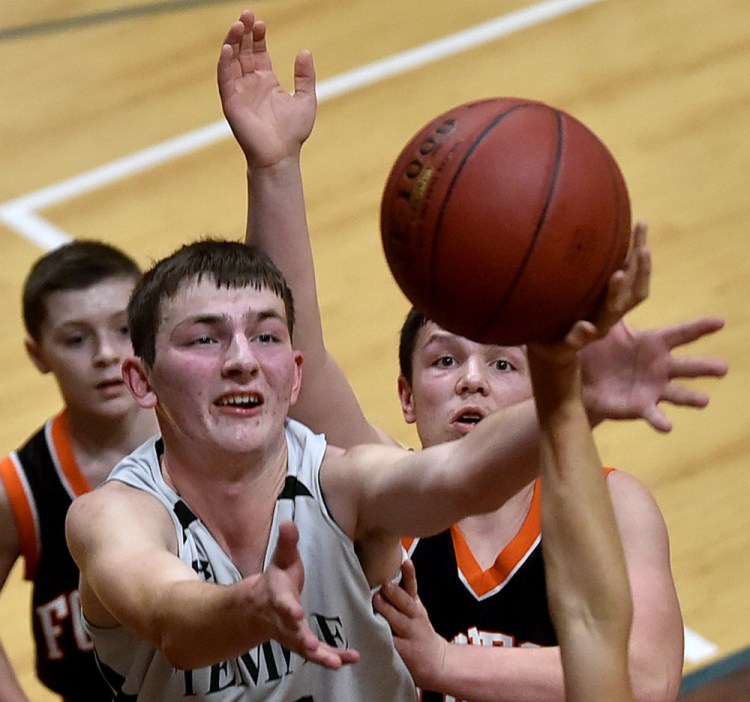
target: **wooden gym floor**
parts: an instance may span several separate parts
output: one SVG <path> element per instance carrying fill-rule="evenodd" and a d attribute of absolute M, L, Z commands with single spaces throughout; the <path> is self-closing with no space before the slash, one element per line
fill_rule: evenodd
<path fill-rule="evenodd" d="M 724 315 L 727 328 L 692 351 L 726 358 L 732 369 L 725 380 L 694 383 L 713 395 L 705 411 L 669 410 L 676 429 L 663 437 L 640 424 L 611 424 L 596 430 L 604 460 L 639 476 L 654 492 L 670 528 L 674 572 L 690 637 L 686 672 L 691 680 L 730 679 L 707 672 L 749 646 L 750 515 L 748 486 L 750 345 L 747 175 L 750 169 L 750 4 L 745 0 L 562 0 L 366 1 L 260 0 L 251 8 L 267 21 L 276 70 L 289 88 L 294 53 L 305 46 L 315 53 L 321 102 L 316 129 L 304 152 L 306 187 L 327 338 L 373 419 L 409 445 L 416 439 L 401 419 L 395 391 L 397 330 L 407 306 L 385 268 L 378 236 L 378 202 L 389 165 L 407 139 L 429 118 L 460 102 L 496 94 L 537 98 L 572 112 L 595 130 L 614 151 L 629 183 L 635 216 L 649 221 L 655 269 L 651 300 L 631 316 L 637 326 L 664 324 L 707 314 Z M 0 233 L 3 257 L 0 296 L 5 342 L 0 349 L 0 453 L 15 448 L 60 405 L 53 382 L 35 372 L 23 354 L 19 296 L 25 272 L 40 252 L 70 237 L 95 237 L 120 245 L 145 265 L 183 242 L 207 234 L 241 237 L 245 205 L 243 160 L 223 124 L 214 80 L 215 61 L 226 29 L 244 7 L 234 2 L 187 0 L 157 2 L 90 0 L 5 0 L 0 27 Z M 33 702 L 52 699 L 33 679 L 28 634 L 28 590 L 17 567 L 0 598 L 0 633 Z M 711 699 L 750 699 L 748 681 L 743 689 Z M 686 695 L 707 694 L 711 686 L 699 686 Z"/>

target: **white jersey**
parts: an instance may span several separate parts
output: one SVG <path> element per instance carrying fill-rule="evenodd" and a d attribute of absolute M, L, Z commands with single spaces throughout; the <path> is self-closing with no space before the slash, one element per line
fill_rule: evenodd
<path fill-rule="evenodd" d="M 168 702 L 185 699 L 194 702 L 254 702 L 259 699 L 276 702 L 414 702 L 417 698 L 413 680 L 394 648 L 388 624 L 372 611 L 371 592 L 349 537 L 336 524 L 326 508 L 319 482 L 319 470 L 326 446 L 325 438 L 292 420 L 287 420 L 288 472 L 284 488 L 276 503 L 264 567 L 268 566 L 278 535 L 279 524 L 292 519 L 299 529 L 299 548 L 305 569 L 305 584 L 300 598 L 310 625 L 320 639 L 335 647 L 357 649 L 361 655 L 360 662 L 333 672 L 291 653 L 275 641 L 267 641 L 235 659 L 191 671 L 175 670 L 159 652 L 124 628 L 100 629 L 87 624 L 105 675 L 118 693 L 117 699 L 144 702 Z M 120 462 L 110 477 L 153 494 L 168 507 L 178 537 L 179 557 L 209 582 L 229 584 L 242 580 L 240 572 L 185 502 L 165 482 L 160 469 L 161 441 L 155 437 Z"/>

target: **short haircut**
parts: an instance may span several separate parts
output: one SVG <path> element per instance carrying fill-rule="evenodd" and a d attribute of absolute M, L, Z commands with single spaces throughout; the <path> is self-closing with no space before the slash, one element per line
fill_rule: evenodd
<path fill-rule="evenodd" d="M 128 313 L 128 321 L 134 353 L 148 365 L 153 367 L 156 351 L 155 342 L 159 326 L 163 302 L 177 294 L 183 285 L 189 283 L 200 283 L 203 279 L 212 280 L 218 288 L 238 288 L 252 287 L 258 290 L 269 289 L 284 302 L 290 336 L 294 326 L 294 307 L 292 293 L 281 273 L 268 256 L 256 248 L 237 242 L 214 239 L 205 239 L 181 247 L 171 255 L 158 262 L 142 277 L 131 298 Z"/>
<path fill-rule="evenodd" d="M 409 384 L 411 384 L 413 375 L 413 357 L 416 346 L 416 340 L 419 332 L 429 320 L 423 313 L 419 312 L 416 308 L 412 307 L 406 317 L 401 329 L 399 343 L 399 365 L 401 374 Z"/>
<path fill-rule="evenodd" d="M 92 240 L 77 240 L 61 246 L 40 257 L 33 265 L 26 278 L 23 289 L 22 306 L 24 323 L 28 334 L 35 340 L 39 340 L 42 326 L 48 315 L 46 303 L 49 296 L 53 293 L 61 291 L 82 290 L 93 286 L 106 280 L 121 278 L 136 281 L 140 279 L 141 271 L 135 261 L 122 251 L 108 244 Z"/>

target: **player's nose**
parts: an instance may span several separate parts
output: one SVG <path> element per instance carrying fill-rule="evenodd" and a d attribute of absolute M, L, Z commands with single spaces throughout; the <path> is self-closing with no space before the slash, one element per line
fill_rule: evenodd
<path fill-rule="evenodd" d="M 258 360 L 256 355 L 253 350 L 250 340 L 243 334 L 234 334 L 226 348 L 222 368 L 222 372 L 225 376 L 232 375 L 251 375 L 256 372 L 258 365 Z"/>
<path fill-rule="evenodd" d="M 461 372 L 457 382 L 457 392 L 460 394 L 467 393 L 478 393 L 483 395 L 487 394 L 489 386 L 488 382 L 486 365 L 481 359 L 470 357 L 464 363 L 461 368 Z"/>
<path fill-rule="evenodd" d="M 120 361 L 122 356 L 119 345 L 113 341 L 108 334 L 100 334 L 96 340 L 96 346 L 94 356 L 94 363 L 98 366 L 106 366 Z"/>

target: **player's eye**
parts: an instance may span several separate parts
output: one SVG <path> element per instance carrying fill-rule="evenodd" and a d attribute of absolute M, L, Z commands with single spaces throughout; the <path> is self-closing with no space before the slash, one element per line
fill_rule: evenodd
<path fill-rule="evenodd" d="M 278 341 L 278 337 L 273 334 L 269 332 L 264 332 L 257 335 L 256 340 L 262 344 L 270 344 L 274 343 Z"/>
<path fill-rule="evenodd" d="M 438 358 L 435 364 L 440 367 L 447 368 L 452 367 L 456 365 L 456 359 L 451 356 L 442 356 Z"/>
<path fill-rule="evenodd" d="M 503 372 L 510 372 L 515 370 L 515 366 L 511 362 L 506 359 L 497 359 L 493 364 L 496 370 Z"/>
<path fill-rule="evenodd" d="M 76 347 L 82 345 L 84 341 L 84 334 L 73 334 L 75 335 L 66 336 L 63 340 L 63 345 L 67 347 Z"/>

